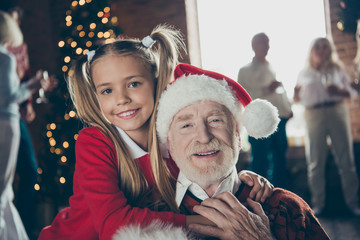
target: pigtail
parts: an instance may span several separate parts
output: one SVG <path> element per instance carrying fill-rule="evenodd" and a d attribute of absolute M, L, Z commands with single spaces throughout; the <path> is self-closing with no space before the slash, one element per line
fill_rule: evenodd
<path fill-rule="evenodd" d="M 171 79 L 172 74 L 175 67 L 178 62 L 179 52 L 181 49 L 185 51 L 185 45 L 183 41 L 182 36 L 179 31 L 173 29 L 165 25 L 158 25 L 149 36 L 157 42 L 158 67 L 158 73 L 154 111 L 150 120 L 149 129 L 149 135 L 148 143 L 152 168 L 153 170 L 154 176 L 159 192 L 164 200 L 172 211 L 177 212 L 179 211 L 178 207 L 175 201 L 175 191 L 174 180 L 168 168 L 166 163 L 163 159 L 161 153 L 157 137 L 155 122 L 156 122 L 156 114 L 159 100 L 161 94 L 165 89 Z"/>

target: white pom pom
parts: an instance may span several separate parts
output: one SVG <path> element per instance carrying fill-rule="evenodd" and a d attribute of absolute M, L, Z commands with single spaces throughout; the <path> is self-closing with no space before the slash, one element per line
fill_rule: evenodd
<path fill-rule="evenodd" d="M 155 220 L 147 226 L 143 227 L 139 225 L 130 225 L 125 227 L 121 227 L 116 233 L 113 237 L 112 240 L 153 240 L 166 240 L 170 239 L 177 240 L 188 240 L 195 239 L 191 234 L 181 227 L 176 227 L 171 224 L 166 224 L 158 220 Z"/>
<path fill-rule="evenodd" d="M 243 123 L 249 135 L 255 138 L 263 138 L 267 137 L 276 131 L 278 123 L 280 121 L 277 108 L 267 101 L 262 99 L 256 99 L 249 103 L 245 108 L 243 115 Z"/>

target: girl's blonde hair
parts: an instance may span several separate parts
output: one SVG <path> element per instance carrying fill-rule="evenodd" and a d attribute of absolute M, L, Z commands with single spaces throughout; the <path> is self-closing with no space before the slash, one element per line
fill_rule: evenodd
<path fill-rule="evenodd" d="M 150 37 L 157 42 L 149 48 L 143 45 L 141 41 L 137 39 L 129 39 L 119 40 L 112 43 L 102 45 L 96 51 L 92 59 L 88 61 L 86 56 L 81 57 L 72 68 L 68 78 L 68 87 L 70 95 L 79 116 L 86 124 L 100 128 L 113 142 L 116 150 L 118 161 L 120 180 L 120 187 L 130 202 L 138 202 L 143 195 L 148 191 L 148 184 L 135 161 L 131 157 L 125 143 L 120 136 L 115 126 L 108 122 L 103 115 L 99 104 L 97 100 L 95 87 L 92 78 L 92 66 L 103 57 L 112 54 L 135 57 L 144 64 L 144 65 L 152 74 L 155 86 L 155 104 L 152 116 L 149 121 L 148 146 L 148 150 L 150 154 L 151 164 L 154 175 L 157 188 L 163 200 L 171 210 L 176 211 L 178 210 L 175 200 L 175 191 L 171 179 L 171 175 L 167 167 L 166 163 L 162 158 L 156 135 L 155 124 L 157 106 L 161 93 L 166 87 L 170 80 L 174 68 L 178 62 L 179 53 L 182 48 L 185 52 L 185 46 L 180 32 L 169 26 L 165 25 L 160 25 L 152 30 Z"/>
<path fill-rule="evenodd" d="M 23 35 L 16 21 L 11 16 L 11 15 L 3 11 L 0 11 L 0 44 L 3 44 L 8 43 L 12 46 L 18 46 L 22 44 L 23 40 Z"/>
<path fill-rule="evenodd" d="M 334 45 L 328 38 L 324 37 L 320 37 L 313 40 L 310 46 L 310 48 L 307 61 L 309 67 L 315 68 L 315 65 L 313 61 L 312 56 L 314 53 L 314 49 L 317 43 L 318 44 L 320 42 L 324 42 L 328 47 L 330 51 L 329 57 L 323 65 L 323 69 L 326 71 L 330 70 L 334 68 L 339 68 L 344 67 L 339 59 Z"/>

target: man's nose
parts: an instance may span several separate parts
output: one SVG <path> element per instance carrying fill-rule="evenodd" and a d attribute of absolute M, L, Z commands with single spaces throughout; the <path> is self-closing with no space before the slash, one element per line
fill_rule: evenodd
<path fill-rule="evenodd" d="M 202 124 L 198 124 L 196 128 L 197 134 L 197 141 L 204 144 L 209 143 L 214 137 L 211 132 L 208 125 L 204 123 L 200 123 Z"/>

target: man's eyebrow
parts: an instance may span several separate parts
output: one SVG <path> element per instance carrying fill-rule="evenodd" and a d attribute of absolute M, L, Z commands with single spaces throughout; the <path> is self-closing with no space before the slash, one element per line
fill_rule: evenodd
<path fill-rule="evenodd" d="M 218 109 L 214 110 L 208 113 L 208 116 L 226 116 L 226 112 L 222 110 Z"/>
<path fill-rule="evenodd" d="M 174 123 L 176 123 L 189 120 L 189 119 L 193 118 L 194 115 L 192 114 L 184 114 L 186 115 L 181 115 L 177 117 L 176 118 L 174 121 Z"/>

